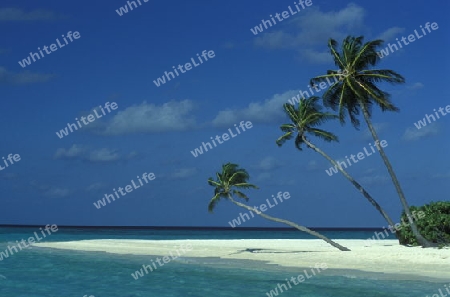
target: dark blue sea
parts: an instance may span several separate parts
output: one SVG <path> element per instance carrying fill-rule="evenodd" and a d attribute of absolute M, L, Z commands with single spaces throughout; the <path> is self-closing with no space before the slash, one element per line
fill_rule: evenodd
<path fill-rule="evenodd" d="M 172 297 L 216 297 L 223 296 L 264 297 L 280 283 L 286 283 L 285 279 L 298 275 L 306 268 L 288 268 L 251 261 L 226 260 L 210 258 L 180 258 L 144 277 L 136 280 L 129 276 L 149 260 L 150 256 L 118 255 L 95 252 L 72 251 L 33 247 L 22 250 L 0 261 L 0 297 Z M 363 297 L 396 297 L 431 296 L 450 283 L 429 279 L 406 279 L 392 275 L 343 270 L 325 271 L 283 292 L 278 292 L 278 296 L 287 297 Z M 41 241 L 67 241 L 93 239 L 146 239 L 157 240 L 180 239 L 291 239 L 312 238 L 298 231 L 277 229 L 263 230 L 177 229 L 134 229 L 112 228 L 61 228 Z M 0 227 L 0 253 L 18 241 L 31 237 L 40 227 Z M 325 235 L 333 239 L 366 239 L 372 236 L 374 231 L 319 230 Z"/>

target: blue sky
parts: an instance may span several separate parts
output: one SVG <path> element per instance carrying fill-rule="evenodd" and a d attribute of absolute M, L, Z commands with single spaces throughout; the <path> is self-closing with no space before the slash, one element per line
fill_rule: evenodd
<path fill-rule="evenodd" d="M 226 162 L 237 163 L 249 171 L 251 179 L 261 189 L 248 191 L 251 205 L 258 205 L 278 192 L 290 192 L 291 198 L 266 213 L 309 226 L 324 227 L 362 227 L 385 226 L 383 219 L 345 178 L 337 174 L 330 177 L 324 171 L 331 166 L 321 156 L 309 150 L 297 151 L 291 141 L 279 149 L 274 142 L 282 134 L 278 127 L 287 121 L 281 106 L 300 90 L 305 90 L 310 78 L 335 68 L 327 49 L 329 37 L 341 41 L 346 35 L 364 35 L 367 40 L 382 38 L 388 43 L 417 31 L 428 22 L 436 22 L 439 28 L 381 60 L 379 67 L 396 71 L 406 77 L 406 83 L 398 86 L 383 85 L 401 113 L 383 113 L 375 109 L 373 119 L 381 138 L 388 142 L 386 150 L 411 205 L 420 205 L 433 200 L 448 200 L 450 181 L 448 162 L 450 116 L 443 116 L 432 124 L 418 130 L 413 124 L 435 109 L 450 105 L 448 87 L 449 52 L 448 4 L 438 0 L 427 1 L 425 6 L 405 1 L 313 1 L 311 6 L 255 36 L 250 30 L 273 14 L 287 10 L 293 1 L 185 1 L 149 1 L 120 16 L 115 12 L 127 2 L 116 0 L 99 3 L 72 1 L 3 1 L 0 5 L 0 79 L 2 102 L 0 158 L 19 153 L 22 160 L 0 171 L 0 224 L 116 225 L 131 226 L 226 226 L 242 210 L 223 200 L 212 215 L 207 212 L 207 205 L 214 191 L 206 182 Z M 401 205 L 381 159 L 378 155 L 368 157 L 349 168 L 349 172 L 373 195 L 396 221 L 400 217 Z M 336 160 L 358 152 L 373 142 L 363 121 L 359 132 L 349 125 L 329 122 L 323 128 L 338 134 L 341 142 L 332 144 L 311 140 Z M 60 139 L 55 133 L 105 102 L 116 102 L 119 108 Z M 124 187 L 145 172 L 155 174 L 156 179 L 99 210 L 93 204 L 115 188 Z M 221 135 L 241 121 L 251 121 L 254 127 L 196 158 L 190 152 L 216 135 Z M 215 57 L 158 87 L 152 82 L 174 66 L 189 62 L 204 50 L 214 50 Z M 54 43 L 69 31 L 78 31 L 81 37 L 23 68 L 17 63 L 39 48 Z M 256 217 L 242 226 L 280 226 Z"/>

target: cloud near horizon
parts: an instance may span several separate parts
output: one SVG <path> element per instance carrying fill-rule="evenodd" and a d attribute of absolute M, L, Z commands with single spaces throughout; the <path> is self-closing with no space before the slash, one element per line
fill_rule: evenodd
<path fill-rule="evenodd" d="M 40 9 L 27 12 L 17 8 L 0 8 L 0 21 L 41 21 L 56 20 L 64 17 L 55 13 L 51 11 Z"/>
<path fill-rule="evenodd" d="M 145 101 L 138 105 L 133 105 L 123 110 L 118 112 L 106 126 L 102 133 L 106 135 L 121 135 L 137 133 L 151 133 L 175 131 L 183 131 L 194 128 L 196 124 L 195 118 L 190 114 L 194 109 L 194 103 L 190 100 L 185 100 L 181 101 L 172 101 L 159 105 L 148 103 Z"/>
<path fill-rule="evenodd" d="M 51 186 L 37 182 L 37 181 L 34 180 L 30 182 L 30 186 L 40 192 L 40 195 L 46 198 L 62 198 L 67 196 L 71 193 L 69 189 L 55 186 Z"/>
<path fill-rule="evenodd" d="M 398 37 L 399 35 L 405 31 L 405 28 L 397 27 L 391 27 L 386 30 L 379 35 L 374 39 L 381 39 L 385 41 L 385 43 L 394 39 L 394 37 Z"/>
<path fill-rule="evenodd" d="M 433 124 L 435 125 L 428 125 L 419 129 L 411 127 L 408 127 L 405 131 L 402 137 L 403 140 L 408 141 L 415 141 L 425 137 L 434 136 L 432 135 L 437 135 L 439 131 L 438 124 Z"/>
<path fill-rule="evenodd" d="M 274 94 L 271 99 L 267 99 L 263 102 L 254 102 L 249 104 L 246 108 L 240 109 L 228 109 L 220 111 L 216 116 L 212 122 L 215 127 L 225 127 L 243 121 L 250 121 L 253 123 L 275 123 L 285 118 L 283 107 L 283 104 L 288 103 L 289 99 L 298 94 L 298 91 L 291 90 L 280 94 Z"/>
<path fill-rule="evenodd" d="M 35 73 L 28 70 L 22 72 L 16 73 L 9 71 L 4 67 L 0 67 L 0 84 L 7 84 L 20 85 L 36 83 L 41 83 L 46 82 L 50 80 L 56 76 L 49 74 Z"/>
<path fill-rule="evenodd" d="M 359 32 L 364 29 L 363 21 L 366 14 L 364 8 L 355 4 L 351 3 L 341 10 L 325 12 L 316 7 L 308 8 L 303 15 L 300 15 L 290 21 L 288 25 L 289 30 L 295 33 L 280 30 L 264 33 L 254 39 L 254 46 L 270 49 L 291 49 L 298 50 L 300 57 L 314 63 L 325 63 L 333 61 L 328 50 L 324 50 L 329 39 L 341 40 L 347 36 L 349 31 L 354 31 Z M 322 50 L 316 50 L 318 45 Z"/>
<path fill-rule="evenodd" d="M 104 163 L 117 161 L 122 160 L 129 160 L 134 158 L 138 156 L 137 152 L 133 151 L 126 155 L 122 155 L 118 153 L 118 150 L 108 149 L 110 148 L 104 148 L 89 150 L 85 147 L 75 144 L 73 144 L 69 149 L 62 148 L 58 148 L 54 155 L 54 159 L 79 160 L 83 160 L 95 163 Z"/>

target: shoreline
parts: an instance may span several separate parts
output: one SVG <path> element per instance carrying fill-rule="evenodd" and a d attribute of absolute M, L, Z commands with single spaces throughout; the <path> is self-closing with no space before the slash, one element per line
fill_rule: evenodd
<path fill-rule="evenodd" d="M 185 244 L 192 245 L 192 249 L 184 254 L 184 258 L 217 258 L 225 260 L 244 260 L 261 261 L 267 265 L 277 265 L 290 268 L 308 267 L 313 266 L 317 263 L 326 263 L 331 273 L 335 269 L 362 271 L 364 273 L 378 273 L 393 274 L 411 279 L 417 279 L 423 277 L 446 281 L 450 278 L 450 248 L 439 249 L 435 248 L 408 247 L 399 245 L 397 240 L 378 240 L 369 244 L 364 240 L 343 239 L 334 241 L 352 250 L 344 252 L 337 250 L 322 240 L 314 239 L 253 239 L 231 240 L 137 240 L 115 239 L 102 239 L 100 240 L 88 240 L 61 242 L 43 242 L 32 245 L 37 247 L 90 252 L 102 252 L 117 254 L 167 256 L 173 249 Z"/>

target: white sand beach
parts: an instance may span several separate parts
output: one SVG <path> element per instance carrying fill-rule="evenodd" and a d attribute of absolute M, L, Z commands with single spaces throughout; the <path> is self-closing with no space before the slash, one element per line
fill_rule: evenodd
<path fill-rule="evenodd" d="M 262 261 L 289 267 L 308 267 L 313 266 L 317 263 L 326 263 L 328 268 L 335 269 L 351 269 L 369 272 L 376 272 L 435 278 L 446 280 L 450 279 L 450 249 L 410 247 L 400 246 L 396 240 L 379 240 L 369 244 L 364 240 L 335 240 L 340 244 L 349 248 L 351 252 L 342 252 L 320 240 L 280 239 L 208 240 L 117 240 L 88 240 L 64 242 L 46 242 L 34 244 L 33 246 L 82 251 L 94 251 L 118 254 L 148 255 L 165 256 L 184 245 L 190 244 L 193 248 L 183 253 L 183 257 L 218 257 L 224 259 L 242 259 Z"/>

